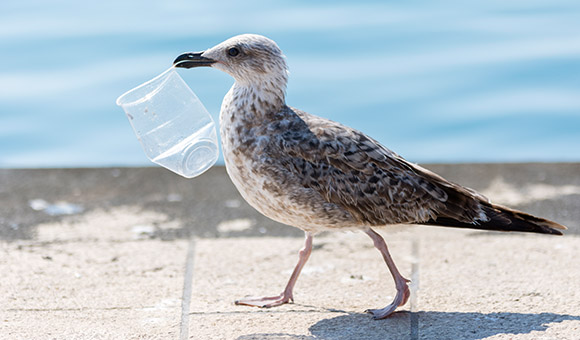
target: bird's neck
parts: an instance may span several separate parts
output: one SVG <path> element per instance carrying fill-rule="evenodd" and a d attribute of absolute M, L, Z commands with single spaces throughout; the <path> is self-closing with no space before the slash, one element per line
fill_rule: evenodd
<path fill-rule="evenodd" d="M 237 81 L 230 90 L 231 98 L 231 104 L 235 107 L 235 111 L 240 112 L 245 112 L 254 115 L 254 119 L 258 118 L 269 113 L 274 113 L 279 111 L 285 104 L 285 84 L 281 85 L 271 80 L 267 79 L 262 81 L 249 83 Z"/>

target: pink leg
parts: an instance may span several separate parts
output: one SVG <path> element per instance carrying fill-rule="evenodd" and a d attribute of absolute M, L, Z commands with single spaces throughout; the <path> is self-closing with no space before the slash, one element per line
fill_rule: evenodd
<path fill-rule="evenodd" d="M 305 245 L 299 252 L 299 261 L 295 268 L 285 289 L 280 295 L 268 297 L 251 297 L 235 301 L 235 305 L 244 305 L 267 308 L 281 305 L 293 300 L 293 289 L 295 284 L 302 269 L 310 256 L 312 248 L 312 235 L 306 231 Z"/>
<path fill-rule="evenodd" d="M 366 311 L 371 313 L 375 319 L 381 319 L 385 318 L 395 311 L 396 308 L 405 304 L 409 298 L 410 294 L 410 291 L 407 284 L 409 281 L 400 274 L 393 260 L 390 255 L 386 244 L 383 238 L 376 232 L 369 228 L 366 232 L 372 239 L 376 248 L 380 251 L 392 275 L 396 285 L 397 293 L 392 303 L 381 309 L 371 309 Z"/>

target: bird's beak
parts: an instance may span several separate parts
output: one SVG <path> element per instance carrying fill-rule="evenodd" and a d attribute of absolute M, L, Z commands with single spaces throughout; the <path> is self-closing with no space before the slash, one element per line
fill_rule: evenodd
<path fill-rule="evenodd" d="M 194 53 L 186 53 L 181 55 L 177 57 L 173 63 L 174 67 L 189 68 L 204 66 L 210 66 L 217 61 L 203 56 L 202 57 L 203 52 L 198 52 Z"/>

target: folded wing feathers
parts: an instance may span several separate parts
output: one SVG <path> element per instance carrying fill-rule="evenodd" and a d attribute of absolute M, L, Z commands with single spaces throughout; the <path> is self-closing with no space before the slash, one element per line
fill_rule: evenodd
<path fill-rule="evenodd" d="M 289 135 L 281 135 L 280 144 L 284 153 L 292 158 L 288 160 L 288 168 L 302 175 L 303 185 L 319 192 L 328 202 L 336 204 L 349 211 L 361 223 L 372 225 L 382 225 L 400 223 L 420 223 L 437 224 L 437 221 L 444 221 L 446 226 L 450 226 L 457 221 L 455 226 L 473 226 L 495 224 L 508 226 L 516 220 L 525 220 L 552 228 L 561 229 L 565 227 L 550 221 L 491 204 L 489 199 L 473 190 L 448 181 L 436 174 L 417 165 L 408 162 L 398 155 L 362 133 L 329 120 L 307 114 L 299 110 L 287 108 L 296 113 L 301 119 L 293 129 L 288 129 Z"/>

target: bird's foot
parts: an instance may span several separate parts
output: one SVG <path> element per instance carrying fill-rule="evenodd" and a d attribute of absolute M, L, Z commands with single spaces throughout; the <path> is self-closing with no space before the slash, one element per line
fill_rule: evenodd
<path fill-rule="evenodd" d="M 268 308 L 278 306 L 286 303 L 293 302 L 293 298 L 291 293 L 289 294 L 284 292 L 277 296 L 267 297 L 250 297 L 234 301 L 236 305 L 244 305 L 257 307 L 264 308 Z"/>
<path fill-rule="evenodd" d="M 371 314 L 375 320 L 383 319 L 387 317 L 394 312 L 396 308 L 405 304 L 408 300 L 410 296 L 410 291 L 407 284 L 408 280 L 405 280 L 404 284 L 397 288 L 397 293 L 392 303 L 385 307 L 381 309 L 371 309 L 364 311 Z"/>

